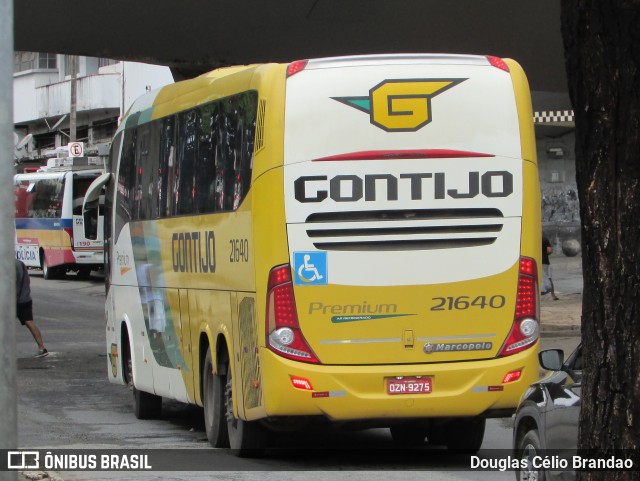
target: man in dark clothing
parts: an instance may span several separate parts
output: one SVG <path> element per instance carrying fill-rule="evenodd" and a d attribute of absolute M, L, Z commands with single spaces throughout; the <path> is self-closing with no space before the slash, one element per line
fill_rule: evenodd
<path fill-rule="evenodd" d="M 542 294 L 544 295 L 550 292 L 552 300 L 559 300 L 555 293 L 549 257 L 549 255 L 553 253 L 553 248 L 550 242 L 547 237 L 543 237 L 542 242 L 542 257 L 543 277 Z"/>
<path fill-rule="evenodd" d="M 40 330 L 33 321 L 32 306 L 32 301 L 30 291 L 30 278 L 26 267 L 24 263 L 16 258 L 15 260 L 16 270 L 16 300 L 17 302 L 16 313 L 20 323 L 30 331 L 39 348 L 38 352 L 34 357 L 39 358 L 47 356 L 49 354 L 43 342 Z"/>

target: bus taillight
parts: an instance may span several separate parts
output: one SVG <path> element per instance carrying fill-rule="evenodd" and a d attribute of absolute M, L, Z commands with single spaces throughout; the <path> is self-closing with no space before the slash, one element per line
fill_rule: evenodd
<path fill-rule="evenodd" d="M 500 357 L 511 355 L 531 347 L 539 339 L 539 323 L 537 265 L 535 260 L 527 257 L 521 257 L 520 262 L 518 285 L 514 322 L 510 333 L 500 352 Z"/>
<path fill-rule="evenodd" d="M 510 71 L 508 66 L 504 61 L 503 59 L 498 57 L 492 56 L 486 56 L 487 59 L 491 65 L 505 71 L 505 72 L 509 72 Z"/>
<path fill-rule="evenodd" d="M 289 64 L 287 68 L 287 72 L 286 74 L 287 78 L 291 77 L 291 76 L 304 70 L 308 62 L 308 60 L 304 59 L 306 60 L 301 60 L 295 61 Z"/>
<path fill-rule="evenodd" d="M 299 325 L 289 265 L 284 265 L 273 268 L 269 275 L 267 301 L 266 335 L 268 348 L 275 353 L 289 359 L 310 363 L 316 363 L 320 362 L 305 340 Z"/>

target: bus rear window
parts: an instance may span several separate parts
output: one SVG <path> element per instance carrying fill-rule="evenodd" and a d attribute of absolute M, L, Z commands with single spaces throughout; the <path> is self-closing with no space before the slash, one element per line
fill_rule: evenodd
<path fill-rule="evenodd" d="M 52 178 L 50 179 L 41 179 L 25 180 L 18 182 L 15 186 L 15 218 L 60 218 L 62 214 L 62 207 L 64 188 L 64 178 Z"/>

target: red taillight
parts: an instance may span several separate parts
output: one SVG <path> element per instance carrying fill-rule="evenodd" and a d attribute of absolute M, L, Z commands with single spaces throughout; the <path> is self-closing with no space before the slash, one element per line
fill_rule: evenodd
<path fill-rule="evenodd" d="M 508 337 L 500 352 L 500 357 L 511 355 L 524 350 L 532 346 L 539 338 L 538 292 L 537 265 L 534 259 L 523 257 L 520 260 L 517 294 L 513 325 Z"/>
<path fill-rule="evenodd" d="M 299 325 L 289 265 L 283 265 L 272 269 L 269 275 L 267 298 L 266 340 L 268 348 L 275 353 L 289 359 L 310 363 L 316 363 L 320 362 L 306 342 Z"/>
<path fill-rule="evenodd" d="M 312 385 L 308 379 L 303 377 L 290 375 L 290 377 L 292 384 L 295 388 L 303 390 L 312 391 L 313 389 Z"/>
<path fill-rule="evenodd" d="M 308 62 L 308 60 L 299 60 L 289 64 L 287 68 L 287 74 L 286 72 L 287 78 L 288 78 L 292 76 L 297 73 L 301 72 L 306 66 Z"/>
<path fill-rule="evenodd" d="M 502 383 L 504 384 L 516 381 L 520 378 L 522 374 L 522 370 L 520 368 L 519 370 L 511 371 L 506 374 L 503 378 Z"/>
<path fill-rule="evenodd" d="M 64 232 L 69 235 L 70 240 L 70 244 L 72 251 L 74 248 L 74 243 L 73 232 L 73 228 L 63 228 Z"/>
<path fill-rule="evenodd" d="M 493 66 L 505 71 L 505 72 L 509 72 L 509 68 L 502 58 L 493 56 L 487 56 L 489 63 Z"/>

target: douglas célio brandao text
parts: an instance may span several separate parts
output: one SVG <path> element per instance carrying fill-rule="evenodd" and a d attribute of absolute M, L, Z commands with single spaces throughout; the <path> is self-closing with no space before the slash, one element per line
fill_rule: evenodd
<path fill-rule="evenodd" d="M 528 458 L 516 458 L 509 456 L 501 458 L 481 458 L 477 456 L 471 456 L 470 461 L 470 465 L 471 469 L 484 470 L 495 470 L 500 471 L 534 469 L 565 470 L 571 469 L 575 470 L 584 469 L 613 469 L 630 470 L 635 468 L 633 459 L 612 456 L 606 457 L 585 457 L 577 455 L 570 456 L 546 455 L 539 455 Z"/>

